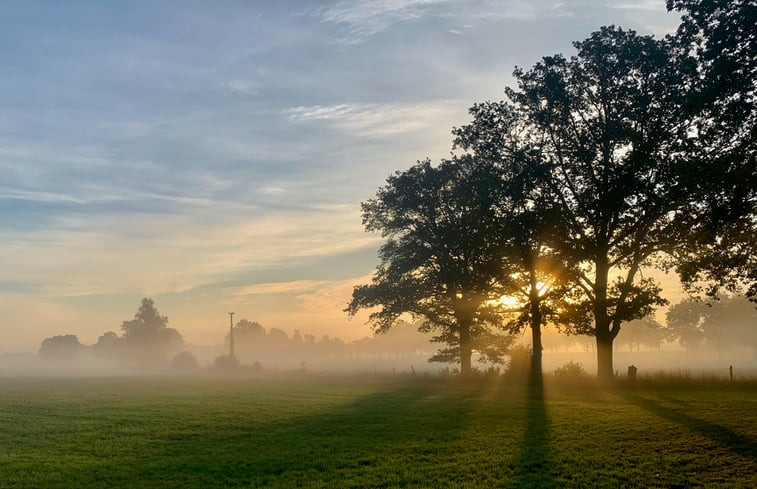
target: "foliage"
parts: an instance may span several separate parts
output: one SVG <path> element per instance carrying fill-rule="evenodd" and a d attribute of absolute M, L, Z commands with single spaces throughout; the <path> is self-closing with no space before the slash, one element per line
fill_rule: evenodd
<path fill-rule="evenodd" d="M 181 335 L 177 330 L 167 327 L 168 318 L 160 315 L 151 298 L 144 298 L 133 319 L 122 323 L 121 328 L 123 332 L 122 341 L 124 354 L 130 359 L 135 360 L 153 362 L 164 362 L 167 354 L 180 350 L 184 343 Z"/>
<path fill-rule="evenodd" d="M 709 303 L 693 298 L 687 298 L 671 307 L 667 314 L 667 330 L 672 339 L 677 339 L 681 345 L 688 349 L 694 349 L 705 342 L 712 347 L 721 351 L 729 347 L 738 346 L 750 346 L 757 357 L 757 330 L 755 326 L 757 322 L 757 310 L 751 302 L 742 296 L 725 296 L 716 301 Z"/>
<path fill-rule="evenodd" d="M 85 347 L 79 341 L 77 335 L 59 335 L 47 338 L 42 341 L 38 354 L 42 358 L 50 360 L 69 362 L 76 360 L 81 354 Z"/>
<path fill-rule="evenodd" d="M 238 370 L 240 367 L 240 362 L 236 356 L 223 355 L 217 357 L 214 361 L 214 368 L 219 371 L 225 371 L 229 372 Z"/>
<path fill-rule="evenodd" d="M 677 258 L 676 266 L 684 285 L 691 291 L 716 295 L 722 287 L 731 292 L 745 291 L 748 297 L 757 295 L 757 187 L 753 184 L 757 169 L 757 36 L 754 29 L 757 8 L 752 0 L 667 0 L 668 9 L 682 11 L 683 17 L 676 38 L 681 50 L 692 53 L 696 61 L 696 71 L 682 76 L 681 87 L 688 95 L 686 104 L 681 107 L 691 134 L 685 154 L 691 163 L 689 167 L 689 190 L 693 198 L 687 213 L 680 217 L 680 230 L 685 246 Z"/>
<path fill-rule="evenodd" d="M 561 383 L 572 383 L 584 381 L 588 379 L 588 375 L 580 362 L 569 361 L 562 366 L 556 369 L 554 373 L 555 378 Z"/>
<path fill-rule="evenodd" d="M 501 250 L 510 270 L 512 313 L 507 325 L 508 331 L 517 332 L 528 326 L 532 333 L 532 370 L 536 376 L 541 376 L 542 328 L 555 314 L 568 290 L 566 286 L 569 277 L 575 273 L 550 244 L 550 237 L 560 225 L 560 217 L 552 201 L 550 188 L 543 183 L 549 168 L 542 158 L 540 146 L 524 136 L 528 129 L 528 123 L 512 104 L 504 102 L 485 102 L 473 106 L 470 110 L 473 121 L 452 131 L 455 136 L 454 146 L 479 160 L 489 163 L 496 178 L 487 190 L 494 198 Z"/>
<path fill-rule="evenodd" d="M 176 354 L 173 358 L 171 363 L 172 368 L 178 371 L 187 372 L 191 372 L 199 370 L 200 366 L 198 361 L 196 357 L 192 352 L 187 351 L 183 351 Z"/>
<path fill-rule="evenodd" d="M 641 268 L 652 264 L 656 254 L 671 249 L 670 232 L 673 215 L 685 205 L 685 196 L 678 184 L 676 159 L 671 156 L 686 133 L 680 122 L 681 93 L 674 87 L 679 74 L 669 60 L 676 58 L 671 42 L 612 27 L 604 27 L 584 41 L 575 43 L 576 55 L 568 59 L 560 55 L 546 57 L 529 70 L 515 70 L 519 89 L 507 89 L 508 95 L 529 122 L 528 136 L 541 146 L 541 156 L 550 167 L 544 181 L 562 218 L 552 245 L 569 261 L 581 267 L 574 283 L 573 307 L 567 309 L 562 323 L 572 332 L 592 334 L 596 336 L 600 377 L 612 378 L 612 344 L 623 322 L 643 317 L 656 306 L 666 304 L 656 283 L 638 278 Z"/>
<path fill-rule="evenodd" d="M 438 333 L 434 340 L 448 345 L 434 359 L 445 361 L 460 359 L 462 373 L 471 373 L 470 361 L 473 350 L 483 354 L 484 358 L 499 359 L 504 353 L 499 345 L 507 346 L 508 340 L 493 337 L 494 329 L 502 323 L 506 312 L 499 298 L 507 292 L 509 285 L 508 267 L 500 248 L 499 229 L 494 212 L 495 203 L 489 190 L 496 179 L 489 166 L 468 156 L 444 161 L 434 168 L 428 160 L 420 162 L 406 171 L 390 176 L 385 187 L 378 190 L 377 197 L 363 204 L 363 221 L 367 231 L 379 231 L 386 240 L 379 250 L 380 263 L 369 285 L 355 286 L 352 300 L 346 310 L 351 315 L 364 308 L 379 308 L 370 314 L 370 321 L 378 332 L 388 331 L 404 313 L 424 320 L 422 330 Z"/>
<path fill-rule="evenodd" d="M 667 331 L 657 320 L 650 316 L 647 316 L 640 319 L 634 320 L 625 324 L 615 343 L 626 344 L 631 352 L 635 346 L 638 351 L 642 345 L 649 347 L 655 348 L 659 350 L 661 345 L 667 338 Z"/>

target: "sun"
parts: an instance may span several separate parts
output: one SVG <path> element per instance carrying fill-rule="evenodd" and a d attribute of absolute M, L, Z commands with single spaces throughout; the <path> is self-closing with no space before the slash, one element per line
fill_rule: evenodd
<path fill-rule="evenodd" d="M 512 308 L 513 309 L 518 307 L 521 305 L 521 301 L 516 297 L 506 295 L 502 295 L 499 300 L 500 303 L 508 308 Z"/>

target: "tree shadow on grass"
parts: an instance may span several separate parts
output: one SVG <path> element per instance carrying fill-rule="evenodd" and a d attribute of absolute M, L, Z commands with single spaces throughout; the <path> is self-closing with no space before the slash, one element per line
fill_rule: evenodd
<path fill-rule="evenodd" d="M 553 464 L 550 458 L 549 427 L 549 420 L 544 397 L 543 384 L 541 379 L 536 380 L 532 379 L 528 384 L 526 408 L 526 422 L 525 433 L 515 471 L 514 481 L 511 487 L 534 488 L 554 486 L 553 473 Z"/>
<path fill-rule="evenodd" d="M 377 487 L 397 487 L 422 485 L 424 480 L 414 480 L 414 470 L 428 474 L 440 473 L 435 466 L 436 455 L 458 440 L 470 422 L 470 415 L 479 400 L 479 389 L 432 385 L 386 390 L 369 394 L 345 405 L 298 418 L 276 419 L 263 423 L 255 421 L 256 413 L 220 422 L 216 425 L 197 428 L 178 426 L 166 431 L 156 430 L 137 463 L 120 467 L 120 473 L 106 467 L 90 467 L 79 475 L 82 485 L 104 483 L 111 487 Z"/>
<path fill-rule="evenodd" d="M 757 440 L 746 435 L 734 431 L 724 426 L 708 420 L 692 416 L 683 411 L 686 407 L 685 403 L 678 402 L 680 408 L 669 407 L 653 399 L 629 393 L 618 393 L 624 398 L 649 412 L 683 426 L 705 437 L 738 455 L 757 460 Z"/>

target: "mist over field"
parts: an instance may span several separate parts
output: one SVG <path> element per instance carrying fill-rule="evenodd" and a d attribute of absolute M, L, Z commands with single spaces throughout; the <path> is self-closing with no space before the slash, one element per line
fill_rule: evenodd
<path fill-rule="evenodd" d="M 179 330 L 168 328 L 153 303 L 148 301 L 147 317 L 157 321 L 154 331 L 137 321 L 137 326 L 144 329 L 135 335 L 104 332 L 94 345 L 81 344 L 75 335 L 62 334 L 42 340 L 38 352 L 0 354 L 0 376 L 71 375 L 75 376 L 148 375 L 240 375 L 317 374 L 416 374 L 447 375 L 458 370 L 456 363 L 428 362 L 440 347 L 431 334 L 417 331 L 421 323 L 401 322 L 388 331 L 352 341 L 326 336 L 319 337 L 297 330 L 290 334 L 279 328 L 268 328 L 256 322 L 242 319 L 234 323 L 234 353 L 239 366 L 223 364 L 230 352 L 228 329 L 219 331 L 219 343 L 215 345 L 195 345 L 184 341 Z M 706 374 L 728 379 L 730 366 L 734 367 L 736 376 L 757 375 L 757 347 L 754 328 L 757 316 L 752 305 L 744 299 L 726 300 L 721 303 L 695 303 L 701 312 L 708 313 L 707 319 L 688 316 L 683 330 L 675 330 L 675 314 L 687 301 L 670 309 L 668 326 L 649 318 L 628 323 L 615 342 L 615 361 L 622 375 L 630 364 L 636 366 L 642 376 L 662 371 L 689 372 L 694 375 Z M 552 324 L 543 330 L 543 369 L 548 375 L 570 362 L 579 363 L 587 373 L 597 370 L 594 338 L 586 335 L 564 335 Z M 479 371 L 497 370 L 504 372 L 523 359 L 531 347 L 528 336 L 522 333 L 514 346 L 514 352 L 498 363 L 479 361 L 475 365 Z M 124 322 L 127 331 L 135 326 L 132 320 Z"/>
<path fill-rule="evenodd" d="M 265 2 L 160 0 L 101 1 L 3 0 L 0 4 L 0 489 L 10 488 L 424 488 L 745 488 L 757 488 L 757 3 L 753 0 L 549 0 L 286 0 Z"/>

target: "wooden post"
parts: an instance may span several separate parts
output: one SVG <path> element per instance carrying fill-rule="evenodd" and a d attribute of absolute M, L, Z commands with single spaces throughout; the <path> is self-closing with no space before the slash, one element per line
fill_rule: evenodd
<path fill-rule="evenodd" d="M 729 373 L 730 381 L 733 381 L 733 365 L 729 366 Z"/>

